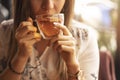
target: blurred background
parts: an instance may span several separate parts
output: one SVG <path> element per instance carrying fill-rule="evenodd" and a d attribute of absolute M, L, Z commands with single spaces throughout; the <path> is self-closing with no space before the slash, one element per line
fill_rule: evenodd
<path fill-rule="evenodd" d="M 108 65 L 109 66 L 105 69 L 108 70 L 108 73 L 105 74 L 107 74 L 109 78 L 103 78 L 98 80 L 115 80 L 116 77 L 116 80 L 120 80 L 120 47 L 120 21 L 120 0 L 75 0 L 75 6 L 74 13 L 75 11 L 74 18 L 74 19 L 83 23 L 95 29 L 97 34 L 99 47 L 100 53 L 101 56 L 103 54 L 100 52 L 105 52 L 108 56 L 110 55 L 111 58 L 109 62 L 104 63 L 104 65 Z M 12 17 L 12 1 L 10 0 L 0 0 L 0 22 L 2 22 L 4 20 L 11 19 Z M 110 78 L 113 74 L 113 77 L 115 74 L 115 78 Z M 100 66 L 101 71 L 100 72 L 102 71 L 102 67 L 104 66 Z M 100 60 L 101 62 L 99 63 L 102 63 L 102 61 Z M 105 72 L 104 70 L 102 74 Z M 104 77 L 104 75 L 101 76 Z M 112 62 L 111 60 L 112 58 Z M 111 65 L 112 63 L 112 67 Z M 106 75 L 105 77 L 107 77 Z M 109 52 L 109 55 L 108 54 Z"/>
<path fill-rule="evenodd" d="M 2 22 L 4 20 L 12 18 L 12 0 L 0 0 L 0 22 Z"/>
<path fill-rule="evenodd" d="M 88 25 L 96 30 L 96 35 L 97 33 L 99 47 L 100 53 L 100 67 L 99 76 L 99 80 L 120 80 L 120 47 L 120 0 L 76 0 L 75 4 L 75 8 L 74 12 L 75 12 L 74 18 L 79 21 L 87 25 Z"/>
<path fill-rule="evenodd" d="M 91 26 L 92 27 L 98 32 L 98 36 L 99 46 L 100 50 L 107 49 L 109 50 L 114 54 L 116 50 L 116 28 L 117 14 L 117 10 L 118 6 L 117 5 L 117 1 L 113 0 L 115 1 L 107 0 L 76 0 L 75 11 L 75 19 L 86 24 Z"/>

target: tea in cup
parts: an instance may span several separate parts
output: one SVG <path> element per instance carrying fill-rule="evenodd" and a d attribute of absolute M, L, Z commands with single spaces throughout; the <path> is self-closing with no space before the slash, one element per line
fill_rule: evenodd
<path fill-rule="evenodd" d="M 47 15 L 49 14 L 38 15 L 36 16 L 36 20 L 38 28 L 41 34 L 44 39 L 50 39 L 55 36 L 59 34 L 60 30 L 59 28 L 54 25 L 55 22 L 59 23 L 64 24 L 64 14 L 60 13 L 61 14 L 57 14 Z"/>

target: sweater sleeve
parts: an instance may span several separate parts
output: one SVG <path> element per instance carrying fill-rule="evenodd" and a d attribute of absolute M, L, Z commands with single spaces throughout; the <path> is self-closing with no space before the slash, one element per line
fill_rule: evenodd
<path fill-rule="evenodd" d="M 98 80 L 99 66 L 99 53 L 97 41 L 94 31 L 90 29 L 89 31 L 88 29 L 88 38 L 85 42 L 84 40 L 81 45 L 83 45 L 83 49 L 82 47 L 83 50 L 81 50 L 81 55 L 79 57 L 80 68 L 84 71 L 85 76 L 86 80 Z"/>
<path fill-rule="evenodd" d="M 77 42 L 80 42 L 78 43 L 79 47 L 77 51 L 77 57 L 79 62 L 80 68 L 84 73 L 85 79 L 86 80 L 98 80 L 99 66 L 99 52 L 97 40 L 97 35 L 95 34 L 97 34 L 94 29 L 88 26 L 82 24 L 78 24 L 75 26 L 78 26 L 76 30 L 77 34 L 79 37 L 77 38 Z"/>

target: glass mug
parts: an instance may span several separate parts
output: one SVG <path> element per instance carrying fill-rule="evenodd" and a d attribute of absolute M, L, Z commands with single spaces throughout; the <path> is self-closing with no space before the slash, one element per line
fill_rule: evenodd
<path fill-rule="evenodd" d="M 64 14 L 60 13 L 61 14 L 54 14 L 50 15 L 46 14 L 48 15 L 45 14 L 41 15 L 37 15 L 36 18 L 37 25 L 38 29 L 40 32 L 40 33 L 44 39 L 50 39 L 55 36 L 59 34 L 60 30 L 60 29 L 55 26 L 54 23 L 55 22 L 59 23 L 64 24 Z"/>

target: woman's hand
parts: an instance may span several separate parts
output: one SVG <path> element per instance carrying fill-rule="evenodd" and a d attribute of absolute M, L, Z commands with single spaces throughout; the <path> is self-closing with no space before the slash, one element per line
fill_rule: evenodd
<path fill-rule="evenodd" d="M 33 44 L 39 41 L 40 41 L 41 37 L 39 33 L 37 33 L 37 29 L 34 25 L 33 27 L 33 20 L 30 18 L 28 18 L 27 21 L 25 21 L 21 22 L 19 26 L 16 30 L 16 32 L 15 36 L 17 40 L 18 44 L 18 51 L 19 49 L 18 55 L 24 57 L 29 57 L 30 56 L 32 52 L 32 48 Z"/>
<path fill-rule="evenodd" d="M 53 38 L 51 41 L 52 46 L 53 44 L 53 48 L 55 51 L 59 51 L 58 52 L 64 60 L 66 63 L 67 67 L 77 67 L 78 68 L 79 67 L 78 62 L 76 58 L 76 48 L 75 50 L 76 46 L 76 41 L 66 26 L 62 25 L 63 24 L 56 23 L 56 25 L 55 23 L 56 27 L 60 28 L 61 31 L 60 32 L 58 36 Z"/>

